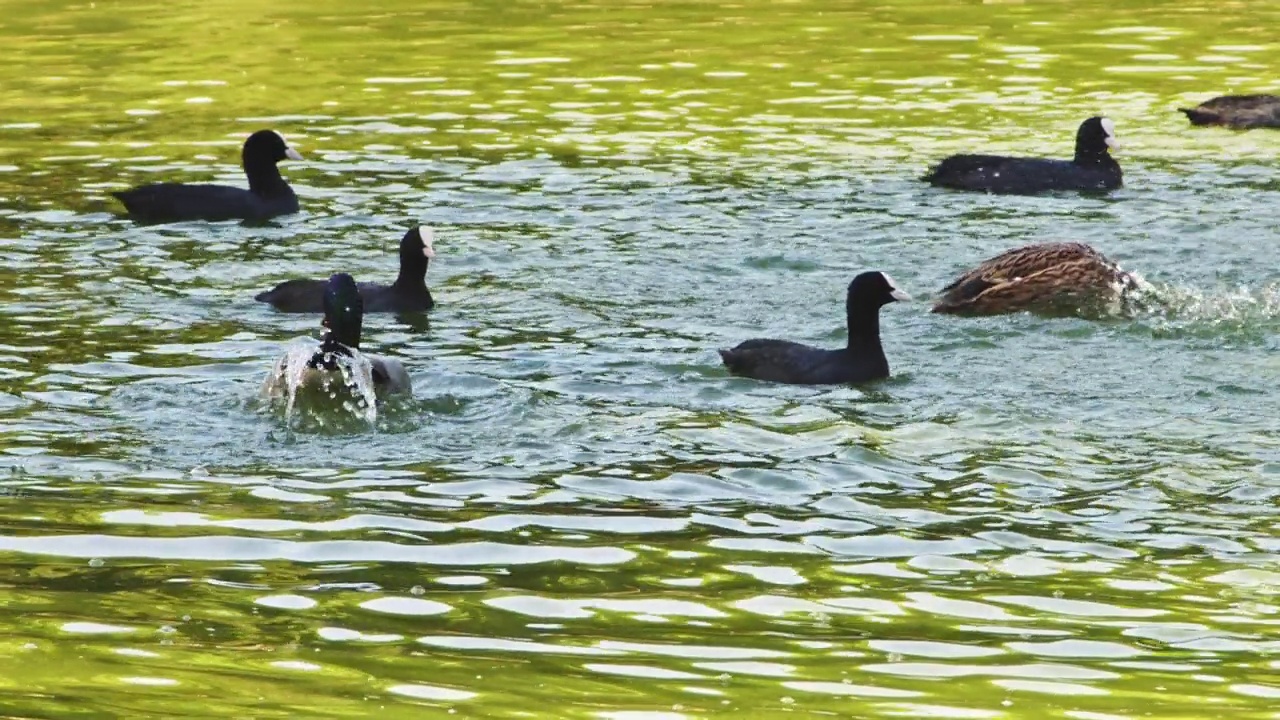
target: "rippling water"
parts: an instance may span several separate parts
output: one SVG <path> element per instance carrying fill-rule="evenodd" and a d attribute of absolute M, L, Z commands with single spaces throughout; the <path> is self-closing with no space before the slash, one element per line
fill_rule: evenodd
<path fill-rule="evenodd" d="M 593 717 L 614 720 L 802 715 L 974 718 L 1276 717 L 1280 668 L 1280 278 L 1277 274 L 1280 133 L 1191 129 L 1174 109 L 1222 92 L 1276 91 L 1280 3 L 869 4 L 495 3 L 252 4 L 223 2 L 12 5 L 0 30 L 9 60 L 0 71 L 0 396 L 3 715 L 15 717 L 401 717 L 417 707 L 469 717 Z M 1133 319 L 952 318 L 929 315 L 925 300 L 886 307 L 882 323 L 894 378 L 867 388 L 804 388 L 728 378 L 714 350 L 760 334 L 831 345 L 843 341 L 842 291 L 854 272 L 880 268 L 923 299 L 965 266 L 1015 244 L 1052 238 L 1086 240 L 1154 284 L 1163 302 Z M 402 230 L 418 220 L 437 229 L 433 314 L 367 317 L 365 349 L 403 359 L 414 379 L 414 399 L 382 407 L 375 427 L 296 427 L 260 407 L 256 390 L 291 339 L 319 334 L 317 317 L 278 314 L 251 297 L 284 278 L 346 270 L 365 280 L 390 280 Z M 308 160 L 284 165 L 305 210 L 265 227 L 196 223 L 141 227 L 120 219 L 106 191 L 160 178 L 239 181 L 239 140 L 265 126 L 280 129 Z M 915 179 L 933 159 L 965 149 L 1068 156 L 1077 123 L 1097 111 L 1116 119 L 1127 186 L 1109 197 L 989 197 L 932 190 Z"/>

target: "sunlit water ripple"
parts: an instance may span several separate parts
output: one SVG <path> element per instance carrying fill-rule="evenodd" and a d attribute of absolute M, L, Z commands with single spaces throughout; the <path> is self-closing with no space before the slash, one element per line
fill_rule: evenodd
<path fill-rule="evenodd" d="M 0 704 L 13 717 L 90 713 L 336 718 L 429 705 L 472 716 L 670 718 L 825 711 L 851 717 L 1191 717 L 1206 710 L 1269 718 L 1279 694 L 1280 554 L 1279 281 L 1274 270 L 1280 134 L 1191 131 L 1170 109 L 1218 87 L 1213 79 L 1172 90 L 1156 71 L 1267 75 L 1275 45 L 1242 28 L 1190 60 L 1154 57 L 1183 33 L 1136 9 L 1056 42 L 1020 5 L 998 16 L 1035 36 L 971 47 L 972 8 L 949 24 L 923 20 L 918 6 L 837 13 L 818 24 L 806 3 L 781 13 L 748 4 L 736 20 L 688 10 L 559 8 L 540 24 L 488 30 L 478 12 L 453 8 L 438 20 L 459 44 L 446 60 L 425 35 L 420 65 L 395 53 L 417 11 L 371 20 L 354 78 L 267 111 L 226 73 L 201 67 L 207 47 L 136 88 L 112 77 L 74 113 L 27 78 L 0 98 L 15 113 L 0 179 L 0 423 L 9 672 Z M 415 397 L 381 408 L 374 428 L 297 428 L 261 406 L 261 380 L 292 338 L 319 335 L 318 317 L 277 314 L 251 297 L 283 278 L 350 270 L 358 279 L 391 280 L 399 234 L 419 220 L 437 229 L 431 316 L 368 316 L 364 347 L 405 361 Z M 1153 284 L 1160 301 L 1131 318 L 942 317 L 928 314 L 928 296 L 967 265 L 1016 244 L 1045 238 L 1088 241 Z M 231 161 L 242 130 L 277 126 L 309 159 L 285 167 L 305 210 L 265 227 L 196 223 L 140 227 L 115 217 L 105 191 L 157 177 L 241 180 Z M 882 323 L 894 378 L 866 388 L 776 386 L 727 377 L 714 351 L 755 335 L 841 343 L 843 287 L 860 269 L 884 269 L 919 300 L 885 308 Z M 1118 119 L 1127 187 L 1107 197 L 989 197 L 934 191 L 915 180 L 931 158 L 970 148 L 1066 155 L 1077 120 L 1101 107 Z M 688 61 L 652 58 L 631 35 L 617 55 L 559 30 L 582 23 L 608 34 L 642 16 L 649 43 L 691 43 Z M 786 33 L 841 34 L 862 22 L 892 33 L 885 62 L 858 76 L 858 48 L 808 45 Z M 350 10 L 324 4 L 314 17 L 290 17 L 280 32 L 315 29 L 316 59 L 298 61 L 322 79 L 342 70 L 320 50 L 351 25 Z M 968 85 L 940 47 L 1022 65 L 992 85 Z M 106 31 L 49 72 L 74 79 L 118 37 Z M 1107 74 L 1109 90 L 1022 78 L 1042 65 L 1069 77 Z M 719 21 L 764 34 L 758 57 L 713 31 Z M 203 22 L 193 6 L 173 26 Z"/>

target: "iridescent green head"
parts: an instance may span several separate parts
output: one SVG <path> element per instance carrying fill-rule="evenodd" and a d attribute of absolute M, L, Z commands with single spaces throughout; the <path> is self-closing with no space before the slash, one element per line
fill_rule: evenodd
<path fill-rule="evenodd" d="M 339 273 L 331 276 L 325 289 L 323 302 L 325 318 L 322 324 L 330 330 L 325 342 L 335 341 L 353 349 L 359 349 L 362 328 L 363 312 L 363 302 L 358 286 L 350 274 Z"/>

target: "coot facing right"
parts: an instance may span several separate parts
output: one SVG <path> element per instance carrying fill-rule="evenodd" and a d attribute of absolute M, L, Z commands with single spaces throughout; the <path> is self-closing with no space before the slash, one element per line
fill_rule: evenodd
<path fill-rule="evenodd" d="M 393 284 L 360 283 L 359 288 L 363 301 L 363 312 L 413 312 L 430 310 L 434 305 L 434 300 L 425 282 L 425 277 L 430 261 L 434 256 L 432 228 L 421 226 L 407 231 L 399 245 L 399 274 Z M 254 299 L 269 304 L 283 312 L 303 313 L 324 311 L 324 299 L 329 283 L 319 279 L 295 279 L 282 282 L 270 290 L 259 293 Z"/>
<path fill-rule="evenodd" d="M 251 134 L 242 147 L 242 165 L 249 183 L 249 189 L 211 184 L 157 183 L 111 193 L 123 203 L 130 217 L 143 222 L 159 223 L 198 220 L 216 221 L 233 220 L 263 221 L 278 216 L 297 212 L 299 208 L 296 194 L 280 174 L 277 163 L 285 159 L 301 160 L 302 156 L 287 144 L 279 133 L 272 130 L 261 130 Z"/>
<path fill-rule="evenodd" d="M 879 311 L 883 305 L 899 300 L 909 300 L 910 296 L 897 288 L 887 274 L 876 271 L 860 273 L 849 283 L 846 300 L 848 339 L 846 347 L 832 350 L 818 348 L 790 341 L 773 339 L 755 339 L 746 341 L 729 350 L 718 350 L 724 364 L 732 374 L 762 380 L 794 384 L 832 384 L 865 382 L 889 377 L 889 366 L 881 344 L 879 329 Z"/>
<path fill-rule="evenodd" d="M 1103 191 L 1118 188 L 1122 185 L 1122 171 L 1108 150 L 1117 147 L 1114 123 L 1106 117 L 1092 117 L 1082 123 L 1077 132 L 1075 155 L 1072 160 L 1064 160 L 986 155 L 957 155 L 946 158 L 921 179 L 935 186 L 963 190 L 1011 194 L 1032 194 L 1049 191 Z"/>

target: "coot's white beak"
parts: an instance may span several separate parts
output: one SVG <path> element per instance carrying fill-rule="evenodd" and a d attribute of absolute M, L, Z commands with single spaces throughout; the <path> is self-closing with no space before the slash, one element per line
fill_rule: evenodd
<path fill-rule="evenodd" d="M 897 285 L 887 273 L 881 272 L 881 274 L 884 280 L 890 287 L 890 295 L 894 300 L 903 301 L 908 301 L 912 299 L 910 295 L 897 288 Z"/>
<path fill-rule="evenodd" d="M 1122 146 L 1116 138 L 1114 122 L 1108 118 L 1101 118 L 1101 125 L 1105 135 L 1104 143 L 1111 149 L 1118 149 Z"/>
<path fill-rule="evenodd" d="M 286 146 L 285 154 L 288 159 L 299 161 L 304 160 L 303 156 L 297 151 L 294 148 Z"/>
<path fill-rule="evenodd" d="M 435 257 L 435 253 L 433 245 L 433 232 L 431 228 L 423 227 L 419 227 L 419 233 L 422 239 L 424 247 L 423 252 L 426 258 L 430 259 Z"/>

